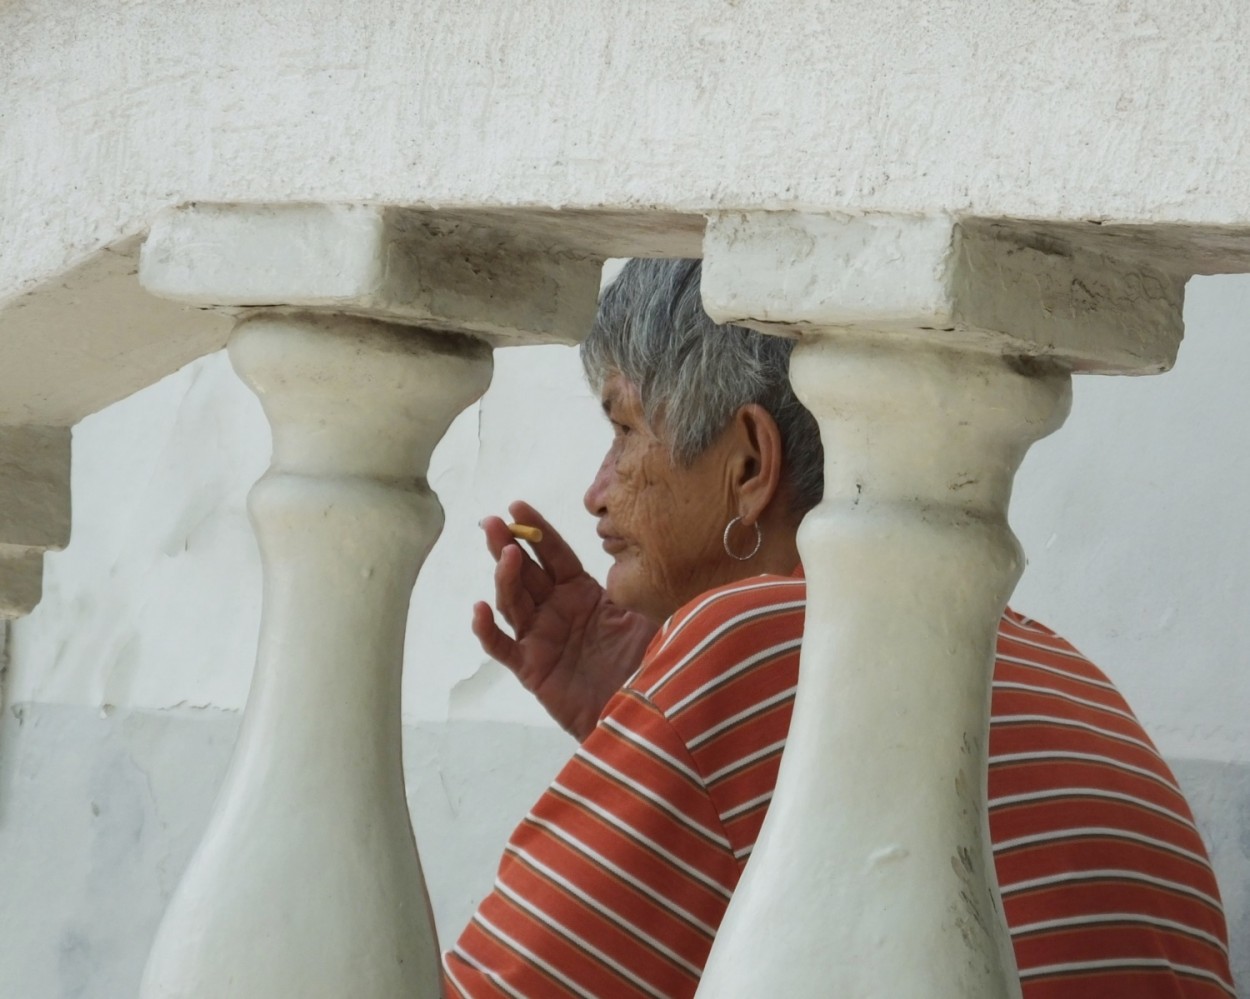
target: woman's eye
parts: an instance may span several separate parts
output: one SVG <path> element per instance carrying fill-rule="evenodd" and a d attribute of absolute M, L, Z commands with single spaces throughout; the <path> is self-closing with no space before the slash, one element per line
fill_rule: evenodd
<path fill-rule="evenodd" d="M 620 436 L 625 436 L 630 432 L 630 428 L 625 424 L 615 421 L 611 421 L 613 429 L 615 435 Z"/>

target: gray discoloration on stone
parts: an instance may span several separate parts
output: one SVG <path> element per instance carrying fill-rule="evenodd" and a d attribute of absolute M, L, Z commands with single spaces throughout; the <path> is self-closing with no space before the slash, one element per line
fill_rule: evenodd
<path fill-rule="evenodd" d="M 0 426 L 0 619 L 14 618 L 29 612 L 39 601 L 42 588 L 42 558 L 44 552 L 61 550 L 70 540 L 70 434 L 68 428 L 43 426 Z"/>
<path fill-rule="evenodd" d="M 1061 237 L 1036 231 L 1026 224 L 968 222 L 957 228 L 956 264 L 951 278 L 952 316 L 956 322 L 979 329 L 1002 332 L 1020 344 L 1022 355 L 1047 358 L 1082 372 L 1149 374 L 1172 367 L 1183 331 L 1183 287 L 1187 272 L 1170 268 L 1161 260 L 1124 259 L 1104 250 L 1081 229 Z"/>

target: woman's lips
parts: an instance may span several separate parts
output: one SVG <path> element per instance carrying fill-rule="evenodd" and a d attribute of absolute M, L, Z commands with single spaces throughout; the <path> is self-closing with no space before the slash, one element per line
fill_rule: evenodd
<path fill-rule="evenodd" d="M 602 547 L 608 554 L 615 555 L 625 550 L 627 544 L 624 539 L 616 536 L 608 535 L 600 535 L 602 542 Z"/>

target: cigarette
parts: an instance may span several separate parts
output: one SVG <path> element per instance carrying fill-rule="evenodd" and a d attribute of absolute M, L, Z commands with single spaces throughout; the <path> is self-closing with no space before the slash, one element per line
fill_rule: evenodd
<path fill-rule="evenodd" d="M 543 534 L 540 528 L 516 523 L 512 523 L 508 525 L 509 532 L 515 537 L 531 543 L 538 543 L 542 541 Z"/>

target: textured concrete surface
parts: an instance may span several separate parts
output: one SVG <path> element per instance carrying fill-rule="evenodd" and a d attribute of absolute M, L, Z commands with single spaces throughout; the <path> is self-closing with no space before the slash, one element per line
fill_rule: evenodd
<path fill-rule="evenodd" d="M 1250 12 L 1237 0 L 1152 0 L 1038 4 L 1028 0 L 891 0 L 867 5 L 846 0 L 698 0 L 688 3 L 428 3 L 370 0 L 348 6 L 287 0 L 261 7 L 233 0 L 183 7 L 147 1 L 8 5 L 0 13 L 0 88 L 6 95 L 6 172 L 0 183 L 0 213 L 24 238 L 0 248 L 0 296 L 146 224 L 157 208 L 186 201 L 372 201 L 407 204 L 705 209 L 771 207 L 1223 223 L 1250 222 L 1242 192 L 1250 185 L 1250 124 L 1243 112 L 1250 70 L 1241 55 L 1250 39 Z"/>

